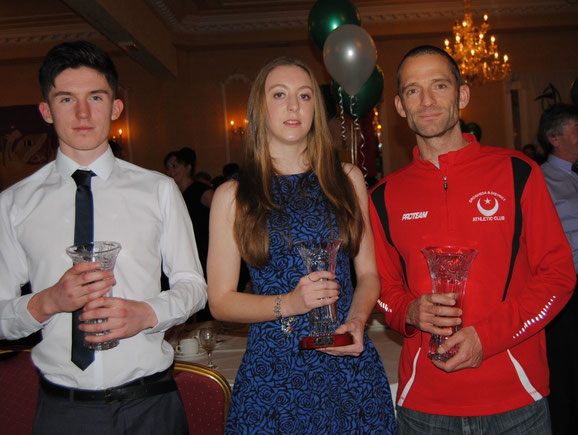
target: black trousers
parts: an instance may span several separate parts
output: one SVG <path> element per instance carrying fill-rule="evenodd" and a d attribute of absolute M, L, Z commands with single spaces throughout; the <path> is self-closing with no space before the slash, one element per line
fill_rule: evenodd
<path fill-rule="evenodd" d="M 568 303 L 555 319 L 546 327 L 547 354 L 550 371 L 550 395 L 548 399 L 550 410 L 552 426 L 552 433 L 555 435 L 576 434 L 578 430 L 578 284 L 573 295 Z"/>
<path fill-rule="evenodd" d="M 131 400 L 126 400 L 108 403 L 87 401 L 75 401 L 49 395 L 45 393 L 40 388 L 33 431 L 33 435 L 163 435 L 167 434 L 184 435 L 189 434 L 185 411 L 178 390 L 162 394 Z M 170 379 L 173 374 L 167 373 L 166 378 Z"/>

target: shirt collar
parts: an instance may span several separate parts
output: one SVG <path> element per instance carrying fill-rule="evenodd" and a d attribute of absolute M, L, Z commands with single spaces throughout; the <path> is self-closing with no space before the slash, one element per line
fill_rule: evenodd
<path fill-rule="evenodd" d="M 106 180 L 110 175 L 113 169 L 115 162 L 115 158 L 110 146 L 101 156 L 87 167 L 81 166 L 76 162 L 65 155 L 58 149 L 55 161 L 56 168 L 57 170 L 63 178 L 70 178 L 77 169 L 87 169 L 91 170 L 99 177 Z"/>
<path fill-rule="evenodd" d="M 550 154 L 548 158 L 547 162 L 553 166 L 562 170 L 569 173 L 572 172 L 572 163 L 566 160 L 562 159 L 558 157 L 553 154 Z"/>

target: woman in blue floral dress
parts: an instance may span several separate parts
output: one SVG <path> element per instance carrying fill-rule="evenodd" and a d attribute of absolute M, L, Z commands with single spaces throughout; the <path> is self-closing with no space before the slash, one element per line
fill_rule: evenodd
<path fill-rule="evenodd" d="M 234 386 L 226 433 L 235 434 L 390 434 L 396 432 L 393 406 L 384 366 L 363 327 L 379 296 L 379 281 L 373 249 L 373 238 L 368 221 L 367 193 L 361 171 L 353 165 L 340 163 L 329 135 L 323 101 L 318 85 L 308 67 L 296 59 L 279 58 L 265 65 L 254 82 L 248 105 L 247 145 L 245 160 L 239 179 L 224 184 L 216 191 L 211 208 L 210 241 L 208 264 L 209 301 L 211 311 L 217 319 L 251 324 L 247 346 Z M 351 333 L 354 344 L 313 350 L 299 350 L 299 340 L 309 334 L 309 310 L 336 302 L 340 323 L 337 333 Z M 299 240 L 342 238 L 335 273 L 324 271 L 307 273 L 295 245 Z M 254 294 L 237 293 L 238 270 L 242 257 L 249 264 Z M 350 258 L 355 268 L 356 287 L 351 283 Z"/>

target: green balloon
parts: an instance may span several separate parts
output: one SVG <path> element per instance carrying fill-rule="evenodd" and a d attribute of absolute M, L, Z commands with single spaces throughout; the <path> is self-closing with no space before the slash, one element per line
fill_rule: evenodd
<path fill-rule="evenodd" d="M 362 118 L 377 105 L 380 100 L 384 87 L 384 79 L 383 72 L 380 67 L 376 65 L 372 74 L 356 95 L 356 101 L 353 107 L 353 114 L 351 112 L 351 96 L 346 93 L 342 88 L 341 90 L 343 101 L 343 108 L 346 113 Z M 331 90 L 335 101 L 339 106 L 339 84 L 333 80 Z"/>
<path fill-rule="evenodd" d="M 477 124 L 473 122 L 472 122 L 465 125 L 465 129 L 463 130 L 464 132 L 473 134 L 476 138 L 478 142 L 480 141 L 482 136 L 482 132 L 481 127 Z"/>
<path fill-rule="evenodd" d="M 360 25 L 361 22 L 359 13 L 356 7 L 348 0 L 318 0 L 311 9 L 308 19 L 309 32 L 313 40 L 318 47 L 322 50 L 326 39 L 330 33 L 338 27 L 344 24 L 351 24 Z"/>

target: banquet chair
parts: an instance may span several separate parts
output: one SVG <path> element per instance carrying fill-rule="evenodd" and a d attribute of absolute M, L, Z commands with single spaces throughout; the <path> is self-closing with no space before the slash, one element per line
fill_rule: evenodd
<path fill-rule="evenodd" d="M 231 389 L 227 381 L 222 374 L 215 370 L 202 365 L 189 362 L 177 361 L 174 365 L 174 377 L 181 395 L 187 416 L 190 434 L 202 435 L 223 434 L 231 395 Z"/>
<path fill-rule="evenodd" d="M 30 434 L 32 430 L 38 395 L 38 374 L 31 360 L 29 348 L 18 346 L 0 348 L 0 432 L 13 435 Z"/>

